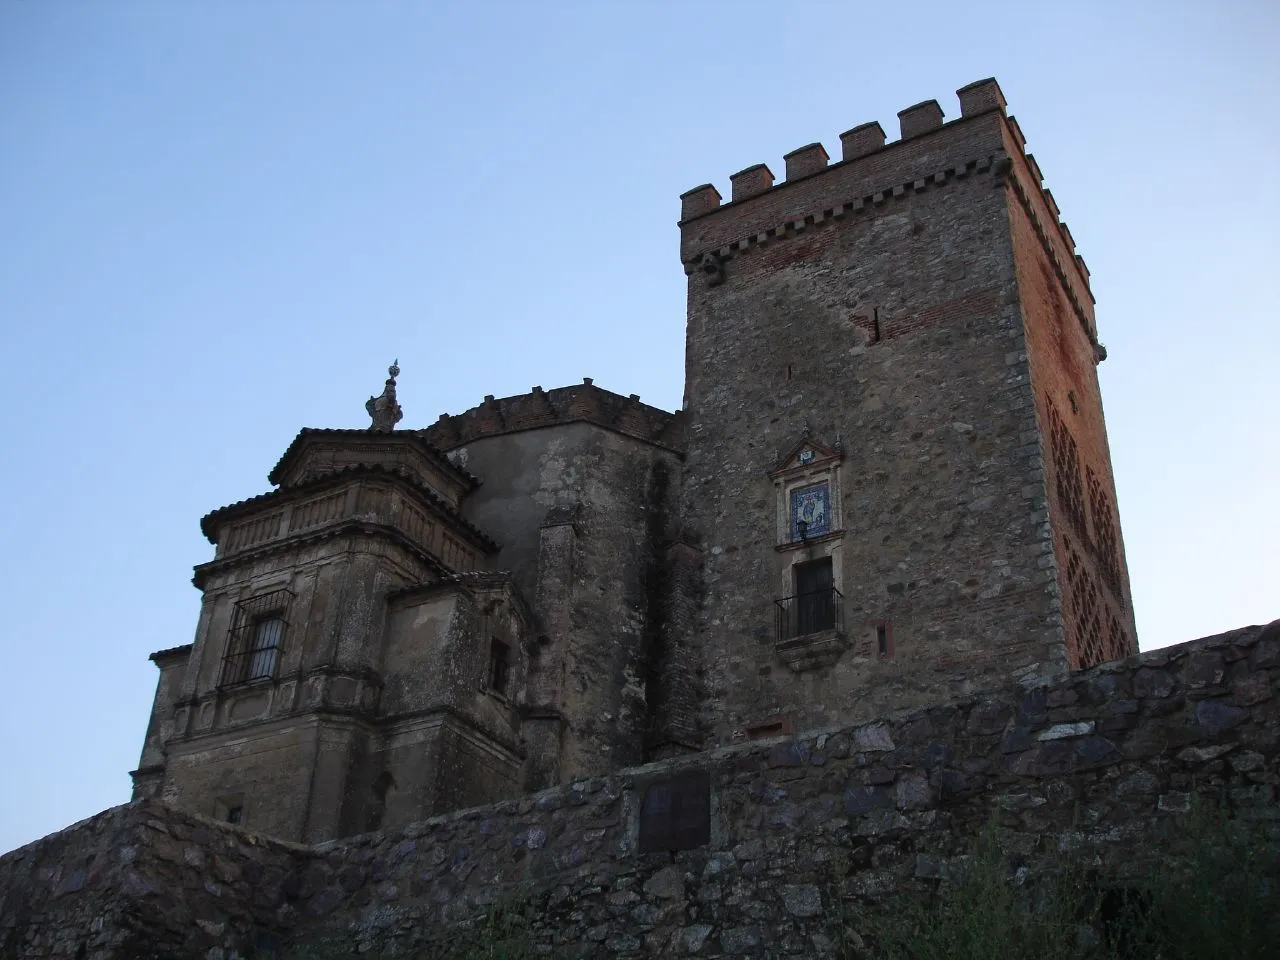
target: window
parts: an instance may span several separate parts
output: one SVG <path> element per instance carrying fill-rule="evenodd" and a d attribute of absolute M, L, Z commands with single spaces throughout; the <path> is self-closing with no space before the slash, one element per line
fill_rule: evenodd
<path fill-rule="evenodd" d="M 214 799 L 213 810 L 214 819 L 234 825 L 244 825 L 244 797 L 240 794 L 225 796 L 219 796 Z"/>
<path fill-rule="evenodd" d="M 875 624 L 876 636 L 876 655 L 883 659 L 893 658 L 893 644 L 891 626 L 890 621 L 880 621 Z"/>
<path fill-rule="evenodd" d="M 747 739 L 752 740 L 766 739 L 779 736 L 790 735 L 793 731 L 793 725 L 791 717 L 787 715 L 779 715 L 747 726 L 745 731 Z"/>
<path fill-rule="evenodd" d="M 253 626 L 253 634 L 246 680 L 251 680 L 272 677 L 275 671 L 276 660 L 285 622 L 279 616 L 270 616 L 259 620 Z"/>
<path fill-rule="evenodd" d="M 488 685 L 489 689 L 501 695 L 505 695 L 508 682 L 509 668 L 509 647 L 495 638 L 491 640 L 488 673 Z"/>
<path fill-rule="evenodd" d="M 223 664 L 221 685 L 226 686 L 273 678 L 276 674 L 288 625 L 286 614 L 292 594 L 287 590 L 277 590 L 236 603 Z"/>

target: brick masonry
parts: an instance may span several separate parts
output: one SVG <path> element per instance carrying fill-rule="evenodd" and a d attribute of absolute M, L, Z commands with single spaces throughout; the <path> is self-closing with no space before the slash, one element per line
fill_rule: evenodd
<path fill-rule="evenodd" d="M 286 947 L 424 952 L 511 896 L 529 900 L 538 908 L 531 935 L 558 957 L 811 957 L 832 955 L 831 932 L 839 906 L 849 899 L 882 897 L 947 874 L 948 862 L 996 815 L 1027 858 L 1052 857 L 1064 838 L 1085 844 L 1111 865 L 1143 870 L 1159 852 L 1152 838 L 1197 795 L 1222 800 L 1240 817 L 1275 820 L 1280 761 L 1280 620 L 1110 663 L 1045 682 L 1007 685 L 955 702 L 896 712 L 871 721 L 736 746 L 584 780 L 522 798 L 427 820 L 403 828 L 305 847 L 268 839 L 148 800 L 116 808 L 0 858 L 0 955 L 15 960 L 166 960 L 279 955 Z M 707 771 L 713 785 L 710 844 L 676 854 L 637 854 L 638 804 L 652 782 L 689 770 Z"/>

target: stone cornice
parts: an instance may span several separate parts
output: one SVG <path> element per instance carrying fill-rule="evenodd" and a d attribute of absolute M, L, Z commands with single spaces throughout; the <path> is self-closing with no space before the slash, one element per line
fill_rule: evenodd
<path fill-rule="evenodd" d="M 498 543 L 465 518 L 431 489 L 418 482 L 413 475 L 405 471 L 379 465 L 345 467 L 293 486 L 280 488 L 239 501 L 212 511 L 200 520 L 201 531 L 211 543 L 217 544 L 218 526 L 267 504 L 294 502 L 324 490 L 366 477 L 391 480 L 410 489 L 438 515 L 470 536 L 476 545 L 489 554 L 499 549 Z"/>
<path fill-rule="evenodd" d="M 209 577 L 224 570 L 304 546 L 352 534 L 362 534 L 392 540 L 445 577 L 454 573 L 432 554 L 395 527 L 373 521 L 349 520 L 318 530 L 286 536 L 240 552 L 195 566 L 191 583 L 201 590 Z"/>

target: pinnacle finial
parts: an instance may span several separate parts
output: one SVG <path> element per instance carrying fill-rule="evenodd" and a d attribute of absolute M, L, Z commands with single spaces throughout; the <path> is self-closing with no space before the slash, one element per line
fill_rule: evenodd
<path fill-rule="evenodd" d="M 396 386 L 395 379 L 400 373 L 397 357 L 388 369 L 389 376 L 385 383 L 383 393 L 377 397 L 371 396 L 364 406 L 372 421 L 370 430 L 374 432 L 390 433 L 403 416 L 401 408 L 396 399 Z"/>

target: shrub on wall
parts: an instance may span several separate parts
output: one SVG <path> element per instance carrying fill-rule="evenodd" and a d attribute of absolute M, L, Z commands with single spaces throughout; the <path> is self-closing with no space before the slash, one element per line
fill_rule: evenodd
<path fill-rule="evenodd" d="M 848 907 L 833 934 L 842 960 L 871 957 L 887 960 L 1000 960 L 1033 956 L 1041 960 L 1257 960 L 1275 957 L 1280 935 L 1280 825 L 1268 819 L 1239 819 L 1220 808 L 1199 807 L 1171 823 L 1175 828 L 1147 862 L 1144 875 L 1128 876 L 1100 871 L 1097 860 L 1079 848 L 1065 850 L 1058 861 L 1033 869 L 1015 864 L 997 828 L 989 828 L 928 897 L 901 896 L 888 903 Z"/>

